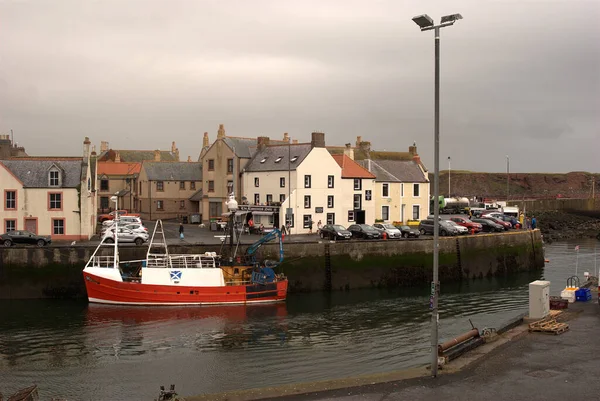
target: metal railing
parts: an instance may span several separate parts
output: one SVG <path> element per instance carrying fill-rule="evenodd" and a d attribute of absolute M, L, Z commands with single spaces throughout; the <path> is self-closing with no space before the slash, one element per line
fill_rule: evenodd
<path fill-rule="evenodd" d="M 109 256 L 93 256 L 88 264 L 91 267 L 112 268 L 114 268 L 115 261 L 115 257 L 111 255 Z"/>

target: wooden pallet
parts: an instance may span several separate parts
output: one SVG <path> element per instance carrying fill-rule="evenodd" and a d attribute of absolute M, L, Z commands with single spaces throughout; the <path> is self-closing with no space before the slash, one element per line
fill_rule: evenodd
<path fill-rule="evenodd" d="M 556 321 L 556 319 L 553 318 L 549 319 L 543 319 L 539 321 L 531 323 L 529 326 L 529 332 L 538 332 L 559 335 L 570 329 L 569 328 L 568 324 L 564 323 L 560 323 Z"/>

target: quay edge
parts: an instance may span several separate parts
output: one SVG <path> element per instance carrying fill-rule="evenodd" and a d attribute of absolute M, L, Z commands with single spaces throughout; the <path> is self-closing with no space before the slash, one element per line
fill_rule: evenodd
<path fill-rule="evenodd" d="M 413 240 L 363 241 L 331 242 L 327 241 L 301 243 L 291 242 L 285 244 L 285 260 L 281 267 L 290 280 L 289 292 L 303 292 L 329 290 L 346 290 L 362 288 L 415 286 L 430 282 L 432 270 L 432 253 L 433 241 L 426 239 Z M 539 230 L 527 231 L 523 230 L 497 234 L 482 234 L 474 236 L 444 237 L 440 239 L 440 281 L 451 282 L 497 276 L 506 276 L 522 272 L 541 270 L 544 264 L 543 245 Z M 86 261 L 94 250 L 94 246 L 40 248 L 28 247 L 0 248 L 0 299 L 65 298 L 85 298 L 85 289 L 81 272 Z M 178 253 L 219 252 L 219 245 L 172 245 L 169 250 Z M 123 259 L 140 259 L 145 256 L 146 247 L 123 247 L 120 252 Z M 266 244 L 260 249 L 261 257 L 277 257 L 278 247 L 274 244 Z"/>

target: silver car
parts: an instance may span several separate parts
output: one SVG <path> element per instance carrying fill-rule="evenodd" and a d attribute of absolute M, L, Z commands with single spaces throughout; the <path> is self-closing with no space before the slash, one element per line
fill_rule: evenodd
<path fill-rule="evenodd" d="M 400 230 L 398 228 L 391 224 L 387 223 L 377 223 L 372 226 L 382 233 L 385 232 L 390 239 L 395 238 L 401 238 L 402 234 Z"/>
<path fill-rule="evenodd" d="M 149 235 L 146 233 L 138 232 L 134 232 L 133 230 L 123 227 L 119 227 L 118 238 L 119 243 L 134 243 L 139 246 L 141 245 L 149 239 Z M 108 229 L 101 238 L 107 243 L 114 243 L 115 240 L 114 229 Z"/>

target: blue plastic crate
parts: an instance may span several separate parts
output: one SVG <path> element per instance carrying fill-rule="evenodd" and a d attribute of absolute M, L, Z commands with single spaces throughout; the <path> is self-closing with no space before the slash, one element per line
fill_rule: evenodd
<path fill-rule="evenodd" d="M 586 295 L 576 296 L 576 301 L 579 302 L 586 302 L 591 300 L 592 298 L 591 292 L 590 294 L 589 291 Z"/>
<path fill-rule="evenodd" d="M 589 288 L 581 288 L 575 292 L 575 296 L 578 297 L 586 297 L 592 294 Z"/>

